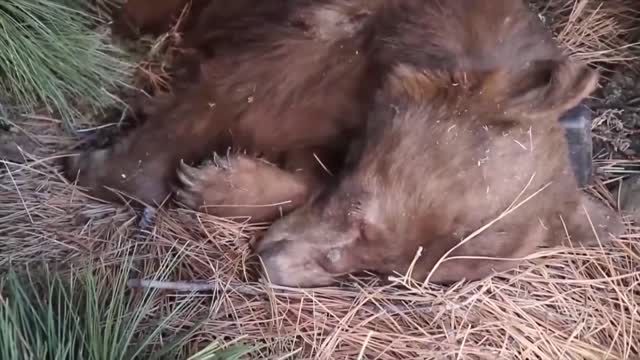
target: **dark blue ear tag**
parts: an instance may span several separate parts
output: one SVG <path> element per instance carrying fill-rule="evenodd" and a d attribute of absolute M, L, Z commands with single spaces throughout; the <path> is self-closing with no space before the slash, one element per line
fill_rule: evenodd
<path fill-rule="evenodd" d="M 565 113 L 560 119 L 560 125 L 564 128 L 568 146 L 571 165 L 579 187 L 586 187 L 591 183 L 592 175 L 592 135 L 591 130 L 592 122 L 592 118 L 590 109 L 584 105 L 579 105 Z"/>

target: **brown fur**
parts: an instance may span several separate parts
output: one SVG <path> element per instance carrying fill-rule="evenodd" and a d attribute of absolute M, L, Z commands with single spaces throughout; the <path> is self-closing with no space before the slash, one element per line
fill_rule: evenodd
<path fill-rule="evenodd" d="M 557 118 L 594 90 L 598 74 L 566 59 L 521 0 L 406 0 L 240 1 L 231 9 L 211 0 L 186 36 L 190 45 L 205 54 L 199 81 L 147 108 L 151 120 L 110 148 L 86 153 L 69 163 L 66 172 L 101 198 L 114 198 L 106 188 L 119 189 L 147 203 L 159 203 L 178 185 L 177 201 L 222 216 L 250 215 L 255 220 L 270 220 L 294 211 L 275 223 L 256 248 L 273 283 L 304 286 L 326 285 L 345 274 L 366 270 L 387 274 L 407 271 L 419 247 L 425 249 L 411 275 L 424 280 L 440 258 L 472 232 L 501 214 L 514 202 L 540 190 L 533 198 L 451 254 L 455 256 L 522 257 L 541 247 L 561 244 L 566 228 L 575 243 L 593 243 L 593 234 L 582 210 L 584 205 L 592 216 L 602 240 L 619 225 L 608 210 L 581 195 L 569 167 L 566 144 Z M 474 279 L 514 266 L 514 261 L 448 260 L 430 278 L 438 282 Z M 197 162 L 212 151 L 224 151 L 230 145 L 235 151 L 220 162 L 198 169 L 179 164 Z M 258 154 L 281 168 L 253 158 Z"/>
<path fill-rule="evenodd" d="M 197 162 L 214 151 L 226 151 L 228 146 L 286 165 L 292 153 L 317 148 L 327 166 L 332 167 L 334 157 L 339 160 L 349 138 L 363 125 L 370 88 L 375 86 L 374 66 L 366 53 L 371 30 L 366 30 L 367 18 L 356 16 L 367 9 L 365 0 L 358 4 L 352 1 L 285 1 L 261 2 L 244 0 L 244 8 L 237 4 L 229 8 L 227 2 L 213 1 L 204 13 L 208 15 L 197 22 L 217 24 L 206 31 L 201 26 L 186 36 L 200 51 L 212 51 L 201 65 L 201 79 L 171 96 L 151 103 L 145 111 L 149 121 L 123 138 L 111 148 L 88 152 L 70 161 L 67 166 L 67 175 L 90 189 L 91 194 L 104 199 L 117 200 L 111 189 L 116 189 L 149 205 L 161 203 L 177 183 L 176 169 L 181 160 L 187 163 Z M 318 162 L 305 165 L 317 173 Z M 231 21 L 229 11 L 236 15 L 237 21 Z M 193 199 L 182 198 L 183 202 L 193 203 Z M 279 215 L 279 209 L 275 209 L 272 217 Z M 211 44 L 216 44 L 214 51 L 208 48 Z"/>
<path fill-rule="evenodd" d="M 415 280 L 429 280 L 441 283 L 477 279 L 514 266 L 519 262 L 506 260 L 524 257 L 542 247 L 566 244 L 566 233 L 577 244 L 595 244 L 597 238 L 603 242 L 608 240 L 608 232 L 619 233 L 622 229 L 620 221 L 611 211 L 580 193 L 568 163 L 567 148 L 558 119 L 563 112 L 575 106 L 595 89 L 598 75 L 581 64 L 573 63 L 561 56 L 547 33 L 520 1 L 407 1 L 399 14 L 389 13 L 388 40 L 381 43 L 381 54 L 397 61 L 372 109 L 364 144 L 356 152 L 354 164 L 339 184 L 273 225 L 257 248 L 270 278 L 274 283 L 303 286 L 327 285 L 340 276 L 365 270 L 386 274 L 408 272 Z M 526 198 L 523 204 L 464 244 L 460 242 Z M 434 269 L 440 259 L 450 251 L 449 257 L 476 257 L 446 261 Z M 424 250 L 412 269 L 412 263 L 420 246 Z M 593 233 L 585 208 L 594 225 Z"/>

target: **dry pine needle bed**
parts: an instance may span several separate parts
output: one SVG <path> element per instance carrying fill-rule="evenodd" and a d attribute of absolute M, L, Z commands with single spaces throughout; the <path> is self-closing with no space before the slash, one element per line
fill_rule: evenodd
<path fill-rule="evenodd" d="M 193 310 L 171 325 L 178 329 L 204 319 L 204 328 L 191 340 L 194 348 L 213 340 L 264 344 L 256 358 L 382 359 L 635 359 L 640 358 L 640 231 L 630 223 L 628 234 L 605 247 L 590 249 L 556 249 L 538 254 L 513 272 L 499 274 L 479 282 L 446 287 L 427 286 L 409 281 L 401 275 L 386 282 L 373 277 L 361 277 L 339 287 L 305 290 L 269 287 L 257 282 L 256 259 L 249 254 L 247 243 L 261 229 L 180 209 L 163 210 L 142 220 L 128 208 L 100 203 L 85 196 L 63 179 L 56 164 L 60 156 L 73 142 L 59 130 L 58 121 L 44 117 L 24 118 L 24 135 L 37 145 L 18 149 L 24 161 L 13 158 L 0 164 L 0 268 L 44 261 L 53 264 L 84 264 L 88 259 L 115 266 L 137 244 L 139 278 L 149 277 L 161 259 L 179 254 L 183 256 L 169 287 L 205 290 L 193 299 Z M 633 54 L 638 52 L 627 36 L 630 30 L 640 28 L 640 20 L 630 18 L 635 0 L 581 1 L 553 1 L 540 7 L 542 18 L 550 22 L 562 41 L 578 56 L 600 66 L 619 64 L 634 68 Z M 618 197 L 604 186 L 619 181 L 618 174 L 605 173 L 598 178 L 592 191 L 613 205 Z M 181 291 L 167 290 L 156 312 L 168 311 L 185 296 Z M 598 166 L 617 164 L 614 152 L 598 160 Z M 622 164 L 627 166 L 640 164 L 628 159 Z"/>

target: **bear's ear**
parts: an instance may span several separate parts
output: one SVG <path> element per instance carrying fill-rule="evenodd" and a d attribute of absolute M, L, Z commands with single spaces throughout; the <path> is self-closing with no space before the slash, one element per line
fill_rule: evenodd
<path fill-rule="evenodd" d="M 500 110 L 518 117 L 531 118 L 542 118 L 552 116 L 556 117 L 578 105 L 596 89 L 599 78 L 598 73 L 586 65 L 567 59 L 561 60 L 548 60 L 534 61 L 519 70 L 503 70 L 494 72 L 488 75 L 481 87 L 480 93 L 488 99 L 491 98 Z"/>
<path fill-rule="evenodd" d="M 619 237 L 624 234 L 626 228 L 621 215 L 585 193 L 580 192 L 580 203 L 574 213 L 569 219 L 565 219 L 568 234 L 571 239 L 564 239 L 564 245 L 571 245 L 595 246 L 608 243 L 613 238 Z"/>

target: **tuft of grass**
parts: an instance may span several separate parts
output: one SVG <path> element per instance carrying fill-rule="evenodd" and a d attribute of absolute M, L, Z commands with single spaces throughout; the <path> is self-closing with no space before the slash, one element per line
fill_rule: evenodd
<path fill-rule="evenodd" d="M 107 32 L 96 26 L 100 21 L 89 13 L 89 3 L 78 0 L 5 0 L 0 3 L 0 108 L 13 104 L 26 111 L 32 111 L 43 105 L 47 111 L 60 115 L 68 130 L 72 130 L 77 118 L 88 110 L 95 111 L 114 103 L 113 89 L 129 81 L 134 68 L 124 51 L 109 43 Z"/>
<path fill-rule="evenodd" d="M 130 290 L 127 286 L 127 276 L 131 266 L 131 261 L 126 260 L 124 265 L 113 275 L 104 270 L 94 270 L 72 271 L 65 275 L 50 271 L 46 268 L 23 273 L 12 271 L 0 277 L 0 358 L 6 360 L 33 359 L 85 359 L 89 360 L 172 359 L 187 358 L 182 355 L 191 335 L 199 328 L 198 324 L 185 332 L 176 331 L 167 324 L 190 310 L 194 303 L 190 298 L 175 307 L 168 316 L 153 320 L 157 307 L 157 290 L 146 290 L 141 294 Z M 216 342 L 188 360 L 233 360 L 252 351 L 250 347 L 237 346 L 224 350 Z M 159 272 L 161 278 L 172 268 L 171 264 L 165 260 Z"/>

